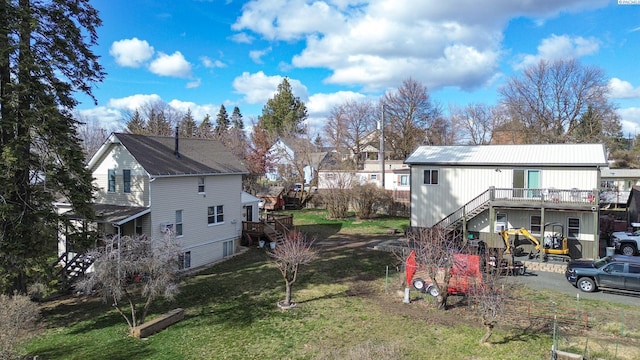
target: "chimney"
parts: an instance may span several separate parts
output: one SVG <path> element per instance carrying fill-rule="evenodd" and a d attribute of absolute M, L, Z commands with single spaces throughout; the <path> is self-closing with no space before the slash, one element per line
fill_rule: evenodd
<path fill-rule="evenodd" d="M 177 157 L 175 158 L 180 158 L 179 147 L 179 128 L 177 125 L 175 128 L 175 146 L 174 155 Z"/>

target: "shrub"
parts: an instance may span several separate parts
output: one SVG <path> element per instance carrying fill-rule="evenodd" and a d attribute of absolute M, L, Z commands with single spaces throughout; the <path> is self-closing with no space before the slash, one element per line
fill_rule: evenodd
<path fill-rule="evenodd" d="M 32 302 L 28 296 L 16 294 L 9 296 L 0 293 L 0 359 L 18 359 L 18 348 L 30 338 L 35 335 L 37 325 L 39 318 L 39 311 L 36 303 Z"/>

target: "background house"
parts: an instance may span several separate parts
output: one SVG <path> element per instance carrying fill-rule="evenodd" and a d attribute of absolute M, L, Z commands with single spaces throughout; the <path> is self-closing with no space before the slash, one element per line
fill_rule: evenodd
<path fill-rule="evenodd" d="M 183 250 L 183 268 L 203 266 L 234 253 L 241 234 L 241 222 L 249 216 L 256 217 L 258 199 L 242 198 L 242 175 L 247 173 L 246 167 L 219 142 L 205 139 L 149 136 L 118 133 L 112 133 L 87 164 L 93 174 L 96 190 L 94 207 L 97 216 L 95 228 L 102 236 L 145 235 L 155 239 L 171 231 L 181 243 Z M 72 245 L 63 241 L 60 251 L 67 251 Z"/>
<path fill-rule="evenodd" d="M 421 146 L 404 161 L 411 167 L 411 212 L 410 221 L 412 227 L 431 227 L 437 225 L 447 229 L 461 229 L 466 233 L 484 241 L 491 247 L 501 247 L 504 243 L 497 233 L 503 228 L 525 228 L 541 239 L 543 223 L 558 222 L 564 225 L 564 234 L 569 240 L 572 257 L 597 258 L 601 253 L 598 231 L 598 195 L 600 183 L 600 167 L 607 166 L 607 157 L 603 144 L 546 144 L 540 145 L 431 146 Z"/>
<path fill-rule="evenodd" d="M 321 161 L 327 154 L 306 139 L 289 137 L 291 138 L 279 138 L 269 149 L 268 156 L 270 164 L 265 175 L 267 180 L 275 182 L 285 182 L 291 184 L 298 183 L 311 184 L 314 180 Z"/>

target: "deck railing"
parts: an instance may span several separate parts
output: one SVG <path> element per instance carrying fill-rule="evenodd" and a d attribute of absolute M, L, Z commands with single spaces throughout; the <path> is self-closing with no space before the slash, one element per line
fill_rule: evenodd
<path fill-rule="evenodd" d="M 549 205 L 553 204 L 558 206 L 565 205 L 597 205 L 598 199 L 598 190 L 561 189 L 547 188 L 548 189 L 520 188 L 492 188 L 487 190 L 453 212 L 441 220 L 436 225 L 446 229 L 469 215 L 476 216 L 475 210 L 485 208 L 490 201 L 496 201 L 507 202 L 515 204 L 525 204 L 542 206 L 544 204 Z"/>

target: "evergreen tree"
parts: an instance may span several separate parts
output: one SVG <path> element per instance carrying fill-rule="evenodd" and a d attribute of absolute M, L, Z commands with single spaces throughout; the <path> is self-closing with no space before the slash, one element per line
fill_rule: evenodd
<path fill-rule="evenodd" d="M 151 109 L 148 115 L 149 117 L 147 121 L 147 133 L 151 135 L 166 136 L 171 136 L 173 131 L 171 123 L 167 118 L 164 111 L 158 111 L 155 109 Z"/>
<path fill-rule="evenodd" d="M 210 119 L 210 115 L 206 113 L 206 115 L 198 127 L 197 132 L 197 137 L 202 138 L 211 138 L 212 136 L 212 129 L 213 127 Z"/>
<path fill-rule="evenodd" d="M 129 133 L 134 134 L 146 134 L 146 121 L 142 117 L 137 109 L 136 109 L 129 119 L 126 124 L 126 128 Z"/>
<path fill-rule="evenodd" d="M 219 112 L 216 118 L 216 126 L 214 130 L 215 137 L 218 139 L 222 139 L 226 136 L 230 123 L 229 117 L 225 107 L 221 105 Z"/>
<path fill-rule="evenodd" d="M 190 138 L 196 136 L 198 128 L 196 123 L 193 117 L 190 109 L 188 109 L 187 112 L 183 118 L 180 123 L 179 130 L 182 137 Z"/>
<path fill-rule="evenodd" d="M 308 118 L 307 109 L 304 103 L 297 97 L 293 95 L 291 86 L 287 78 L 284 78 L 281 84 L 278 85 L 277 91 L 273 98 L 269 99 L 263 108 L 262 113 L 258 120 L 269 134 L 278 136 L 286 134 L 301 134 L 305 133 L 304 121 Z"/>
<path fill-rule="evenodd" d="M 28 284 L 32 282 L 38 268 L 48 266 L 47 257 L 56 254 L 57 229 L 73 229 L 72 224 L 56 214 L 53 201 L 67 201 L 72 207 L 72 213 L 90 219 L 93 213 L 91 209 L 92 185 L 91 173 L 85 167 L 83 151 L 77 133 L 78 122 L 73 117 L 73 109 L 77 104 L 73 93 L 81 92 L 92 97 L 91 85 L 103 79 L 104 73 L 96 55 L 89 49 L 97 43 L 97 29 L 101 24 L 97 11 L 91 6 L 89 0 L 63 1 L 0 1 L 0 100 L 0 202 L 0 292 L 25 291 Z M 74 248 L 80 248 L 81 244 L 76 243 Z"/>
<path fill-rule="evenodd" d="M 236 129 L 243 130 L 244 130 L 243 116 L 240 112 L 240 109 L 236 106 L 235 105 L 231 118 L 232 127 Z"/>

